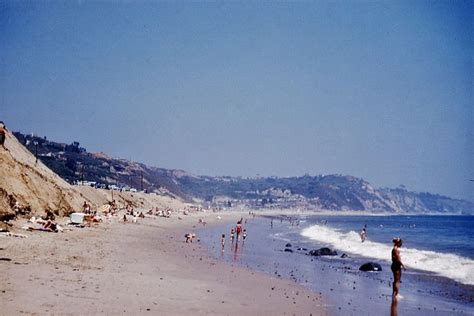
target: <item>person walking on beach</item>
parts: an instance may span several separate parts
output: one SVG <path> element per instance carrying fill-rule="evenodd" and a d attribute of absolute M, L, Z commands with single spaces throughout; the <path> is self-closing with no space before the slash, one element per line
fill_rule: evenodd
<path fill-rule="evenodd" d="M 241 233 L 242 231 L 242 227 L 241 222 L 238 222 L 236 226 L 236 238 L 237 236 L 236 240 L 238 241 Z"/>
<path fill-rule="evenodd" d="M 221 251 L 224 251 L 225 243 L 225 234 L 222 234 L 221 239 Z"/>
<path fill-rule="evenodd" d="M 232 244 L 234 240 L 234 235 L 235 233 L 234 228 L 232 228 L 230 233 L 230 237 Z"/>
<path fill-rule="evenodd" d="M 391 253 L 392 260 L 391 271 L 392 269 L 394 279 L 393 284 L 393 292 L 392 296 L 395 300 L 397 296 L 398 296 L 399 292 L 401 277 L 401 271 L 402 267 L 406 272 L 406 268 L 405 266 L 402 262 L 400 254 L 400 249 L 402 245 L 402 239 L 398 237 L 392 239 L 394 246 Z"/>

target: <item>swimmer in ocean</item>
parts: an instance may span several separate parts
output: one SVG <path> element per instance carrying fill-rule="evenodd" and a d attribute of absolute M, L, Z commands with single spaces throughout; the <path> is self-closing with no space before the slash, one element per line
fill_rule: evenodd
<path fill-rule="evenodd" d="M 367 225 L 364 225 L 364 226 L 360 234 L 361 242 L 364 242 L 367 238 L 367 228 L 366 230 Z"/>

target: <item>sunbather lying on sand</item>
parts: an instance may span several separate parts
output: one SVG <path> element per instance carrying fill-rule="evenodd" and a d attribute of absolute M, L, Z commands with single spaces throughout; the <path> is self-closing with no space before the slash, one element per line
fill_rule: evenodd
<path fill-rule="evenodd" d="M 58 232 L 57 223 L 56 223 L 53 221 L 49 220 L 43 225 L 42 230 L 46 231 L 57 232 Z"/>
<path fill-rule="evenodd" d="M 59 226 L 56 222 L 49 220 L 45 221 L 45 222 L 38 220 L 35 222 L 38 223 L 42 225 L 42 226 L 38 228 L 38 227 L 27 226 L 23 227 L 24 229 L 31 230 L 31 231 L 34 230 L 50 232 L 58 232 L 59 230 Z"/>

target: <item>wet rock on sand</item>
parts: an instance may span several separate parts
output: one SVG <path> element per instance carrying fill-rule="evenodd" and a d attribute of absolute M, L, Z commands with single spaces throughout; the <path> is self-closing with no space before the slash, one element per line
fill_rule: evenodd
<path fill-rule="evenodd" d="M 382 271 L 382 268 L 380 264 L 372 262 L 368 262 L 360 266 L 359 270 L 361 271 L 368 272 L 373 271 L 377 272 L 378 271 Z"/>
<path fill-rule="evenodd" d="M 337 255 L 337 251 L 331 249 L 326 247 L 321 248 L 316 250 L 311 250 L 308 254 L 311 256 L 335 256 Z"/>

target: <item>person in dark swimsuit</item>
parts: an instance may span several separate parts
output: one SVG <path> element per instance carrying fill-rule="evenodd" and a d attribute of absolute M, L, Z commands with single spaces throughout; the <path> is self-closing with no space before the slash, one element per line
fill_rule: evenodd
<path fill-rule="evenodd" d="M 393 273 L 394 278 L 393 285 L 393 298 L 396 298 L 399 293 L 400 282 L 401 278 L 401 271 L 402 267 L 406 272 L 406 268 L 402 262 L 400 254 L 400 248 L 402 245 L 402 239 L 398 237 L 392 239 L 394 246 L 391 253 L 392 261 L 391 269 Z"/>
<path fill-rule="evenodd" d="M 3 148 L 4 146 L 4 145 L 6 137 L 6 129 L 5 125 L 3 121 L 0 121 L 0 144 Z"/>

